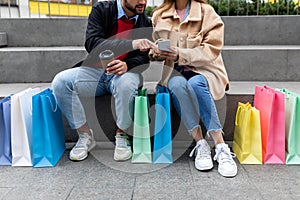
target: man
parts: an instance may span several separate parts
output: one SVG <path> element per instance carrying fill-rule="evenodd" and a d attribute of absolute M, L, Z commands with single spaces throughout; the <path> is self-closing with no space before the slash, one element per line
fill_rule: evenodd
<path fill-rule="evenodd" d="M 114 95 L 117 119 L 116 144 L 114 154 L 114 160 L 129 160 L 132 156 L 131 147 L 125 130 L 131 125 L 131 118 L 132 110 L 128 109 L 133 107 L 133 98 L 139 86 L 140 80 L 139 75 L 128 71 L 133 68 L 149 62 L 147 50 L 155 46 L 150 40 L 139 37 L 133 29 L 140 28 L 152 27 L 151 22 L 144 12 L 148 0 L 117 0 L 115 1 L 101 1 L 94 4 L 88 19 L 86 34 L 85 48 L 89 54 L 87 58 L 77 67 L 63 71 L 56 75 L 52 83 L 52 87 L 59 106 L 64 114 L 71 128 L 76 129 L 79 136 L 78 141 L 71 151 L 69 156 L 71 160 L 76 161 L 84 160 L 88 156 L 88 152 L 95 146 L 95 142 L 92 129 L 88 125 L 84 109 L 79 96 L 89 97 L 110 94 Z M 115 59 L 109 63 L 105 71 L 99 64 L 99 53 L 105 50 L 109 50 L 113 51 L 115 55 Z M 152 30 L 149 30 L 149 38 L 151 38 Z"/>

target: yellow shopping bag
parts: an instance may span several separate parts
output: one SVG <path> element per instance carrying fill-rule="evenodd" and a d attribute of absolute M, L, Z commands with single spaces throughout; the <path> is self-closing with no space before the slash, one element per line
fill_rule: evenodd
<path fill-rule="evenodd" d="M 262 164 L 262 144 L 261 137 L 260 116 L 260 111 L 253 107 L 252 107 L 250 103 L 246 103 L 246 104 L 239 102 L 236 114 L 233 145 L 232 148 L 238 159 L 241 164 Z"/>

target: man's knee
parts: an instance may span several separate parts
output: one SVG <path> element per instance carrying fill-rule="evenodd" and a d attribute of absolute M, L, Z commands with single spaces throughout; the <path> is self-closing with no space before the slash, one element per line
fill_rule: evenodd
<path fill-rule="evenodd" d="M 139 75 L 134 73 L 126 73 L 119 77 L 115 83 L 115 87 L 119 90 L 125 91 L 129 91 L 138 89 L 138 88 L 140 81 Z"/>

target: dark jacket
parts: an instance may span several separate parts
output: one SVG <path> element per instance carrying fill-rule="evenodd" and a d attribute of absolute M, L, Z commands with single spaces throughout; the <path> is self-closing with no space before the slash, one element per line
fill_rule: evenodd
<path fill-rule="evenodd" d="M 124 61 L 126 62 L 129 70 L 136 66 L 138 66 L 149 62 L 148 56 L 148 52 L 142 52 L 138 50 L 133 50 L 132 45 L 132 40 L 136 39 L 145 38 L 152 40 L 152 25 L 151 21 L 146 14 L 140 15 L 135 25 L 133 30 L 131 32 L 130 39 L 115 39 L 112 35 L 112 31 L 114 27 L 117 22 L 117 17 L 118 13 L 117 8 L 117 1 L 101 1 L 94 4 L 91 12 L 88 18 L 88 23 L 87 27 L 86 34 L 85 48 L 89 54 L 88 56 L 81 65 L 88 66 L 94 66 L 99 60 L 98 56 L 101 51 L 109 49 L 115 53 L 115 56 L 118 56 L 124 53 L 129 52 Z"/>

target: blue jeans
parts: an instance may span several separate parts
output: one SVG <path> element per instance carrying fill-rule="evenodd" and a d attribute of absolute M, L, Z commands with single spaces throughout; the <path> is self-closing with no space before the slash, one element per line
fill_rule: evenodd
<path fill-rule="evenodd" d="M 108 94 L 112 94 L 115 100 L 116 122 L 119 129 L 126 130 L 131 125 L 133 113 L 134 96 L 136 95 L 140 80 L 139 79 L 139 75 L 134 73 L 128 72 L 119 76 L 120 75 L 107 75 L 102 68 L 93 68 L 81 66 L 76 68 L 68 69 L 61 72 L 56 75 L 52 83 L 53 91 L 57 99 L 58 104 L 72 129 L 77 129 L 84 125 L 87 121 L 83 105 L 79 97 L 94 97 Z"/>
<path fill-rule="evenodd" d="M 199 123 L 199 116 L 202 121 L 208 133 L 212 131 L 217 131 L 222 130 L 222 126 L 219 119 L 216 108 L 215 103 L 211 95 L 209 90 L 208 85 L 206 78 L 202 75 L 198 74 L 188 71 L 182 73 L 182 75 L 176 75 L 171 77 L 168 84 L 175 109 L 180 116 L 184 124 L 189 132 L 200 126 Z"/>

